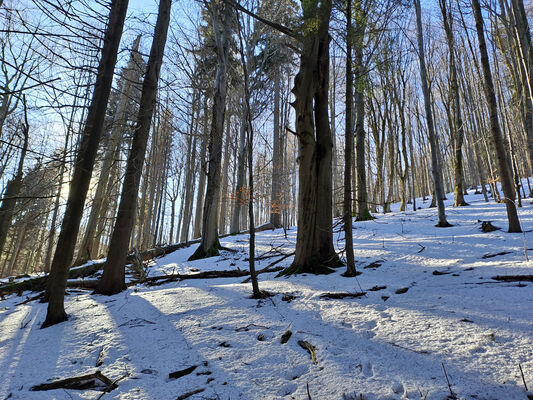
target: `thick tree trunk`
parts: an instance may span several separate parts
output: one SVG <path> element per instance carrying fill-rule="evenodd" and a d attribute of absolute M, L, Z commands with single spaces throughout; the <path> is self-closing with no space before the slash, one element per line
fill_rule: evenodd
<path fill-rule="evenodd" d="M 333 271 L 328 267 L 338 266 L 340 262 L 333 248 L 332 221 L 332 140 L 328 116 L 329 45 L 330 39 L 328 31 L 331 12 L 331 1 L 322 1 L 314 0 L 309 2 L 303 2 L 304 28 L 303 46 L 300 61 L 300 70 L 295 79 L 293 91 L 295 98 L 293 105 L 296 113 L 296 133 L 299 144 L 299 154 L 298 227 L 296 249 L 293 264 L 281 274 L 287 275 L 298 273 L 328 273 Z"/>
<path fill-rule="evenodd" d="M 70 187 L 67 205 L 51 268 L 46 296 L 49 300 L 46 318 L 42 326 L 43 328 L 66 320 L 67 316 L 64 309 L 64 296 L 69 267 L 72 260 L 81 219 L 98 147 L 103 128 L 105 113 L 111 88 L 118 51 L 128 4 L 128 0 L 114 0 L 111 5 L 110 15 L 105 35 L 103 47 L 93 94 L 79 148 Z"/>
<path fill-rule="evenodd" d="M 131 148 L 128 158 L 119 208 L 102 277 L 94 293 L 109 295 L 118 293 L 126 288 L 125 279 L 125 267 L 129 246 L 130 239 L 135 220 L 135 216 L 139 187 L 153 113 L 155 106 L 158 83 L 170 18 L 171 0 L 160 0 L 157 20 L 147 68 L 143 84 L 139 110 Z"/>
<path fill-rule="evenodd" d="M 424 53 L 424 45 L 420 4 L 420 0 L 414 0 L 416 12 L 419 60 L 420 64 L 420 70 L 425 107 L 426 116 L 428 128 L 428 133 L 431 150 L 431 166 L 435 189 L 435 198 L 438 209 L 438 227 L 447 227 L 451 226 L 447 221 L 445 212 L 444 201 L 445 196 L 442 183 L 442 175 L 439 166 L 438 153 L 440 150 L 438 147 L 436 133 L 434 129 L 433 115 L 431 107 L 431 101 L 428 83 L 427 71 Z"/>
<path fill-rule="evenodd" d="M 480 7 L 479 0 L 472 0 L 472 5 L 476 26 L 481 62 L 482 70 L 484 78 L 484 89 L 487 102 L 489 106 L 490 126 L 491 131 L 496 154 L 501 183 L 504 194 L 504 199 L 506 206 L 509 225 L 508 232 L 521 232 L 520 222 L 518 218 L 516 206 L 514 202 L 515 198 L 515 194 L 510 170 L 508 157 L 505 148 L 498 116 L 497 102 L 495 92 L 485 39 L 483 25 L 483 18 Z"/>
<path fill-rule="evenodd" d="M 212 14 L 213 28 L 217 50 L 217 68 L 214 87 L 214 94 L 210 135 L 207 185 L 202 220 L 202 239 L 200 245 L 188 260 L 193 260 L 218 255 L 220 247 L 218 236 L 218 221 L 220 190 L 220 183 L 222 152 L 222 140 L 224 128 L 224 122 L 226 107 L 227 69 L 232 22 L 234 14 L 233 7 L 221 0 L 212 2 Z"/>

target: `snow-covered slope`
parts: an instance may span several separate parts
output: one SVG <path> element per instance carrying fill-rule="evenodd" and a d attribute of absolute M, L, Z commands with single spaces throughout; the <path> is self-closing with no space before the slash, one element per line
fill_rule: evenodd
<path fill-rule="evenodd" d="M 189 399 L 309 399 L 322 399 L 446 399 L 451 390 L 463 399 L 527 399 L 518 367 L 520 362 L 528 385 L 533 388 L 533 282 L 500 282 L 490 279 L 496 275 L 533 274 L 532 262 L 527 262 L 524 248 L 529 248 L 533 259 L 533 206 L 528 199 L 519 213 L 525 234 L 508 234 L 504 204 L 484 203 L 479 195 L 468 195 L 469 207 L 446 209 L 452 228 L 436 228 L 436 209 L 378 215 L 377 220 L 354 223 L 355 255 L 362 275 L 355 278 L 342 278 L 342 269 L 328 276 L 300 276 L 274 279 L 274 272 L 260 275 L 260 288 L 275 294 L 266 300 L 250 300 L 251 286 L 240 278 L 188 280 L 150 287 L 139 285 L 113 297 L 98 296 L 78 290 L 67 297 L 68 322 L 40 330 L 47 306 L 36 302 L 16 306 L 25 298 L 12 297 L 0 302 L 0 399 L 98 399 L 102 392 L 92 390 L 59 390 L 32 393 L 30 387 L 54 378 L 63 378 L 93 372 L 100 352 L 104 362 L 98 369 L 113 380 L 119 380 L 117 388 L 102 398 L 135 399 L 175 399 L 189 392 Z M 149 275 L 207 270 L 247 269 L 247 234 L 223 239 L 222 244 L 239 252 L 224 252 L 222 256 L 189 263 L 187 259 L 196 247 L 183 249 L 157 260 Z M 273 249 L 287 253 L 294 250 L 295 232 L 292 228 L 285 239 L 282 229 L 257 234 L 258 256 Z M 365 297 L 330 300 L 319 296 L 326 292 L 361 292 L 367 292 Z M 482 234 L 478 220 L 489 220 L 503 230 Z M 297 344 L 301 339 L 316 347 L 317 365 L 313 363 L 308 352 Z M 195 371 L 178 379 L 169 379 L 169 373 L 197 365 Z M 278 258 L 273 257 L 256 262 L 259 270 Z M 281 335 L 290 328 L 292 336 L 285 345 L 280 342 Z M 343 233 L 335 235 L 337 247 L 343 249 Z M 278 265 L 289 266 L 291 256 Z M 375 268 L 363 268 L 376 261 Z"/>

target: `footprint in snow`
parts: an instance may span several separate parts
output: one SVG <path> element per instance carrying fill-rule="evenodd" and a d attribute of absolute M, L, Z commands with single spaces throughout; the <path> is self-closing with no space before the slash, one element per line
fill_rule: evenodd
<path fill-rule="evenodd" d="M 281 396 L 286 396 L 290 395 L 296 391 L 298 387 L 295 383 L 289 382 L 280 386 L 278 390 L 278 394 Z"/>
<path fill-rule="evenodd" d="M 291 381 L 297 379 L 303 375 L 309 372 L 309 370 L 308 366 L 301 364 L 303 365 L 297 365 L 292 367 L 287 371 L 283 374 L 284 379 Z"/>
<path fill-rule="evenodd" d="M 369 378 L 373 376 L 374 375 L 373 368 L 372 364 L 368 361 L 367 361 L 363 363 L 362 368 L 362 372 L 365 376 Z"/>

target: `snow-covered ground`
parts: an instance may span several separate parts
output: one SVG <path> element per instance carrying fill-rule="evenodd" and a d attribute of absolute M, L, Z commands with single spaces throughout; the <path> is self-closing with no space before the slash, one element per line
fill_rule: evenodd
<path fill-rule="evenodd" d="M 459 399 L 527 399 L 519 369 L 520 362 L 528 385 L 533 388 L 533 283 L 492 281 L 494 275 L 533 274 L 532 262 L 527 262 L 524 247 L 529 248 L 533 259 L 533 206 L 528 199 L 519 213 L 525 234 L 508 234 L 504 204 L 484 203 L 480 195 L 468 195 L 469 208 L 446 208 L 451 228 L 436 228 L 436 209 L 378 215 L 376 220 L 354 223 L 355 256 L 362 275 L 355 278 L 342 278 L 343 268 L 328 276 L 303 275 L 276 279 L 274 273 L 260 275 L 260 287 L 275 295 L 262 301 L 250 299 L 251 286 L 240 278 L 184 280 L 151 287 L 139 285 L 113 297 L 98 296 L 79 290 L 67 296 L 68 321 L 41 331 L 47 305 L 34 302 L 16 306 L 26 297 L 10 297 L 0 303 L 0 399 L 97 399 L 103 393 L 95 390 L 30 391 L 31 386 L 52 380 L 95 372 L 95 363 L 103 348 L 103 364 L 98 368 L 112 380 L 119 380 L 117 388 L 101 398 L 136 399 L 175 399 L 189 392 L 189 399 L 403 399 L 446 399 L 450 394 L 445 372 L 452 390 Z M 207 270 L 247 269 L 247 234 L 223 239 L 222 244 L 239 252 L 224 252 L 222 256 L 194 262 L 186 262 L 195 245 L 157 260 L 149 275 Z M 276 247 L 283 252 L 294 251 L 295 229 L 285 238 L 282 230 L 261 232 L 257 236 L 258 256 Z M 325 292 L 355 292 L 366 291 L 366 297 L 332 300 L 319 297 Z M 297 344 L 302 339 L 316 347 L 317 364 L 313 363 L 309 354 Z M 503 230 L 482 234 L 479 220 L 489 220 Z M 177 379 L 169 379 L 169 373 L 196 365 L 194 372 Z M 280 342 L 281 335 L 290 328 L 293 334 L 285 345 Z M 257 261 L 257 269 L 263 268 L 278 258 Z M 344 246 L 342 233 L 334 236 L 339 250 Z M 363 268 L 378 260 L 379 268 Z M 289 266 L 291 256 L 278 265 Z M 375 286 L 387 286 L 381 290 L 371 291 Z"/>

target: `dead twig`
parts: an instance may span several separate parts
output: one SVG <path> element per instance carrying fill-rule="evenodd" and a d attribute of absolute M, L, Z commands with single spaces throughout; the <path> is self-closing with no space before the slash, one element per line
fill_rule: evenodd
<path fill-rule="evenodd" d="M 249 331 L 250 326 L 251 327 L 254 327 L 264 329 L 269 329 L 268 327 L 251 323 L 243 327 L 237 328 L 235 330 L 236 332 Z"/>
<path fill-rule="evenodd" d="M 457 398 L 455 393 L 453 392 L 450 381 L 449 380 L 448 375 L 446 369 L 444 365 L 444 363 L 441 363 L 447 383 L 450 393 L 450 395 L 452 399 L 456 399 Z"/>
<path fill-rule="evenodd" d="M 186 393 L 182 395 L 178 396 L 176 400 L 184 400 L 190 397 L 195 394 L 201 393 L 201 392 L 205 391 L 205 388 L 200 388 Z"/>
<path fill-rule="evenodd" d="M 520 363 L 518 363 L 522 379 L 526 392 L 528 391 L 528 389 L 525 379 L 523 371 Z"/>

